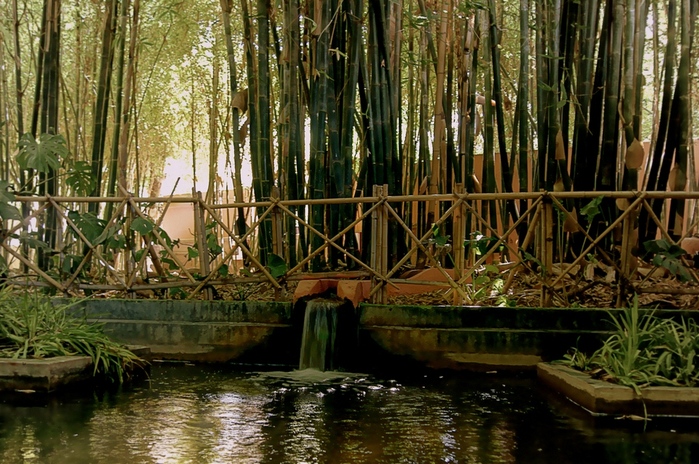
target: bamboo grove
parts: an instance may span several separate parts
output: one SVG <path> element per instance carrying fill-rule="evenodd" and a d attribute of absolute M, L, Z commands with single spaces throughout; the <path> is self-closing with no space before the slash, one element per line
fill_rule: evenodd
<path fill-rule="evenodd" d="M 159 196 L 165 162 L 172 156 L 188 159 L 190 182 L 206 177 L 206 202 L 243 202 L 274 197 L 293 200 L 373 196 L 373 186 L 386 186 L 390 195 L 466 192 L 668 190 L 696 190 L 693 145 L 696 0 L 269 0 L 174 1 L 88 0 L 1 0 L 0 5 L 0 130 L 3 188 L 26 195 L 113 196 L 125 192 Z M 344 230 L 343 246 L 366 262 L 372 224 L 367 218 L 359 235 L 346 228 L 362 211 L 351 201 L 331 205 L 298 206 L 284 227 L 285 261 L 292 265 L 321 245 L 321 239 L 299 228 L 299 219 L 332 237 Z M 437 203 L 395 205 L 418 237 L 424 235 L 443 213 Z M 653 211 L 667 222 L 676 238 L 694 215 L 694 203 L 653 201 Z M 481 205 L 482 217 L 502 228 L 515 222 L 527 204 L 492 200 Z M 624 202 L 603 201 L 593 223 L 585 224 L 585 199 L 565 205 L 592 232 L 609 224 L 625 207 Z M 55 247 L 57 217 L 41 219 L 35 238 Z M 313 271 L 351 266 L 332 251 L 311 261 Z M 263 264 L 271 251 L 271 225 L 265 222 L 255 242 Z M 658 230 L 644 210 L 639 218 L 641 242 L 655 238 Z M 235 221 L 236 234 L 243 236 L 254 217 L 239 207 Z M 394 223 L 389 234 L 395 256 L 408 244 Z M 107 220 L 111 209 L 93 203 L 79 214 Z M 245 184 L 245 169 L 251 170 L 251 181 Z M 483 229 L 474 221 L 469 230 Z"/>

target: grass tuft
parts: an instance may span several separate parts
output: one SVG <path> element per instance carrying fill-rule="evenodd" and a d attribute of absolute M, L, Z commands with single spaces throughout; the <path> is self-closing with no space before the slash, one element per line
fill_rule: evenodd
<path fill-rule="evenodd" d="M 17 292 L 3 286 L 0 290 L 0 357 L 20 359 L 35 358 L 47 358 L 59 356 L 86 355 L 92 357 L 95 376 L 102 375 L 114 382 L 122 383 L 127 376 L 137 367 L 145 365 L 145 361 L 117 342 L 108 337 L 103 330 L 104 324 L 88 322 L 86 316 L 78 317 L 68 311 L 80 301 L 63 304 L 54 304 L 52 300 L 35 292 L 25 291 Z"/>
<path fill-rule="evenodd" d="M 626 309 L 621 316 L 616 317 L 610 312 L 610 321 L 616 331 L 604 342 L 602 347 L 588 357 L 576 349 L 566 356 L 566 363 L 571 367 L 585 371 L 603 370 L 605 379 L 634 388 L 640 395 L 640 388 L 647 386 L 676 386 L 693 387 L 699 383 L 699 371 L 696 360 L 696 355 L 699 350 L 699 328 L 693 320 L 687 321 L 682 317 L 679 322 L 671 319 L 661 319 L 651 312 L 640 316 L 637 297 L 633 305 Z"/>

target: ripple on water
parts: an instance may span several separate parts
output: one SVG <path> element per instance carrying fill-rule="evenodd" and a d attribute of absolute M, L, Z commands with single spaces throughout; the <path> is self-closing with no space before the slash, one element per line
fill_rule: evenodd
<path fill-rule="evenodd" d="M 608 462 L 697 462 L 698 439 L 692 424 L 683 431 L 673 422 L 673 434 L 661 428 L 648 436 L 641 430 L 623 430 L 615 420 L 612 428 L 597 429 L 594 422 L 572 415 L 540 394 L 534 381 L 498 382 L 452 378 L 384 380 L 364 374 L 310 371 L 274 372 L 237 372 L 225 367 L 155 365 L 152 374 L 152 388 L 127 388 L 92 398 L 69 395 L 41 406 L 0 404 L 0 462 L 104 463 L 109 464 L 132 463 L 306 463 L 493 462 L 586 462 L 586 458 L 594 455 L 596 464 Z M 614 456 L 628 456 L 630 460 L 613 460 Z"/>

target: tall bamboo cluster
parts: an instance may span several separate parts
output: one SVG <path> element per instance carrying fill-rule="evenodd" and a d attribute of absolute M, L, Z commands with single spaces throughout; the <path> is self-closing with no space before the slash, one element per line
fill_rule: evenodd
<path fill-rule="evenodd" d="M 85 194 L 97 196 L 147 189 L 157 192 L 166 156 L 187 157 L 192 183 L 208 172 L 207 202 L 220 200 L 229 176 L 235 202 L 276 199 L 315 200 L 372 195 L 374 185 L 387 185 L 389 195 L 465 192 L 652 190 L 694 189 L 692 59 L 697 0 L 586 0 L 398 0 L 222 0 L 206 2 L 141 2 L 137 0 L 61 1 L 10 0 L 0 28 L 0 134 L 3 158 L 0 173 L 24 192 L 50 195 L 76 193 L 55 178 L 80 168 L 92 176 Z M 259 251 L 263 265 L 277 252 L 291 266 L 312 255 L 309 267 L 316 271 L 353 266 L 332 248 L 319 253 L 328 238 L 340 236 L 341 245 L 367 263 L 373 224 L 367 217 L 360 232 L 347 227 L 363 211 L 349 202 L 332 206 L 292 206 L 282 236 L 273 231 L 265 207 L 248 216 L 244 208 L 235 210 L 235 233 L 242 237 L 255 220 L 264 217 L 260 233 L 245 244 Z M 56 167 L 37 173 L 31 165 L 18 168 L 11 153 L 25 134 L 35 142 L 45 134 L 61 136 L 69 153 Z M 392 206 L 417 237 L 425 236 L 439 222 L 438 235 L 450 229 L 438 202 Z M 519 218 L 529 202 L 490 202 L 476 206 L 483 219 L 502 230 Z M 679 201 L 652 203 L 653 210 L 677 239 L 685 233 L 689 205 Z M 388 224 L 392 257 L 412 244 L 393 216 Z M 626 204 L 608 201 L 590 226 L 592 232 L 612 222 Z M 39 238 L 53 244 L 60 235 L 60 221 L 46 217 Z M 639 236 L 643 242 L 657 237 L 656 223 L 641 211 Z M 564 204 L 582 222 L 583 201 Z M 469 233 L 486 227 L 467 215 Z M 112 213 L 94 208 L 88 213 L 105 218 Z M 527 221 L 522 221 L 519 236 L 527 232 Z M 574 249 L 584 241 L 573 234 Z M 242 181 L 250 170 L 250 186 Z"/>

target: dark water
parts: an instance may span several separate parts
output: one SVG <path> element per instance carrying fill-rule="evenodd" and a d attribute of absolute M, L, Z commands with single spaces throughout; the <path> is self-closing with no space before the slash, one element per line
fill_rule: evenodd
<path fill-rule="evenodd" d="M 699 463 L 699 420 L 654 419 L 644 432 L 641 422 L 593 419 L 537 385 L 536 379 L 468 375 L 379 380 L 365 375 L 346 375 L 322 381 L 323 374 L 307 372 L 301 374 L 236 372 L 232 368 L 158 364 L 152 370 L 152 384 L 142 383 L 118 391 L 70 393 L 45 398 L 0 396 L 0 462 L 5 463 L 380 463 Z"/>

